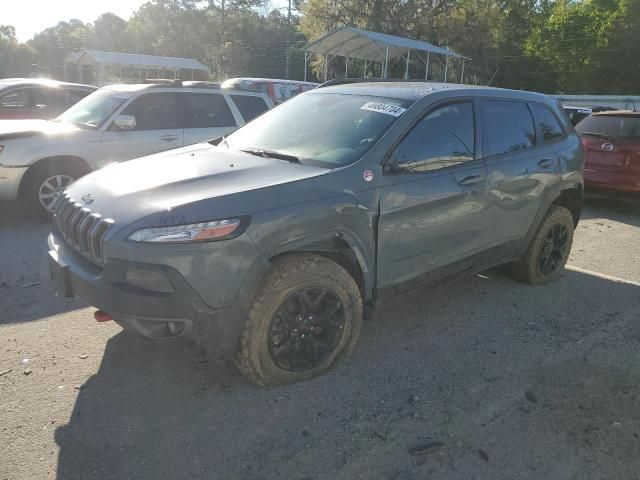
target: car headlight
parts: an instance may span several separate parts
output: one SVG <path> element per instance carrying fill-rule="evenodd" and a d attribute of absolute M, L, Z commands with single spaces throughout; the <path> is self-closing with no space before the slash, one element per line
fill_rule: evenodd
<path fill-rule="evenodd" d="M 242 233 L 249 221 L 245 218 L 236 218 L 174 226 L 146 228 L 138 230 L 129 236 L 128 240 L 139 242 L 162 243 L 184 243 L 210 241 L 227 239 L 237 236 Z"/>

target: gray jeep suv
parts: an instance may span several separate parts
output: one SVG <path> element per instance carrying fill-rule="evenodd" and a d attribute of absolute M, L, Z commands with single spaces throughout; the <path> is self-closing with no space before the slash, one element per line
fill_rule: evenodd
<path fill-rule="evenodd" d="M 201 360 L 213 357 L 232 358 L 246 379 L 261 385 L 280 384 L 309 378 L 324 372 L 353 349 L 361 329 L 363 308 L 405 289 L 418 289 L 435 280 L 510 262 L 516 279 L 538 285 L 557 278 L 566 263 L 582 204 L 584 155 L 580 140 L 556 102 L 540 94 L 472 86 L 401 82 L 363 82 L 325 86 L 298 96 L 269 111 L 215 144 L 199 144 L 110 166 L 76 181 L 58 202 L 49 242 L 51 273 L 66 296 L 76 294 L 98 308 L 96 320 L 113 319 L 126 329 L 156 340 L 182 339 Z"/>

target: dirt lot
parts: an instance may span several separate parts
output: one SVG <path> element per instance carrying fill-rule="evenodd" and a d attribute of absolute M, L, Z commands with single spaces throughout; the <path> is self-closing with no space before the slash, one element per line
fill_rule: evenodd
<path fill-rule="evenodd" d="M 0 479 L 159 479 L 182 478 L 231 479 L 640 479 L 640 204 L 590 198 L 578 228 L 569 269 L 556 284 L 535 288 L 516 283 L 497 270 L 400 298 L 376 311 L 351 359 L 326 376 L 293 386 L 261 390 L 246 383 L 233 369 L 193 363 L 180 347 L 154 344 L 122 334 L 118 325 L 94 323 L 91 309 L 80 302 L 55 299 L 47 274 L 45 239 L 48 228 L 14 207 L 0 204 Z"/>

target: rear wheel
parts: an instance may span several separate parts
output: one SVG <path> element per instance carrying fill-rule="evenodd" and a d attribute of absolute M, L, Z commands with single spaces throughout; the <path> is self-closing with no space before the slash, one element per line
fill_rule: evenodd
<path fill-rule="evenodd" d="M 514 264 L 513 272 L 515 277 L 522 282 L 532 284 L 544 284 L 554 280 L 559 277 L 568 259 L 573 241 L 574 225 L 573 217 L 568 209 L 557 205 L 552 205 L 542 221 L 523 257 Z"/>
<path fill-rule="evenodd" d="M 249 313 L 249 317 L 241 335 L 235 359 L 237 367 L 246 379 L 259 385 L 269 385 L 293 383 L 319 375 L 327 371 L 343 356 L 351 352 L 358 338 L 362 323 L 362 300 L 357 284 L 348 272 L 330 259 L 312 254 L 294 254 L 276 260 L 272 269 L 265 277 Z"/>
<path fill-rule="evenodd" d="M 61 161 L 62 162 L 49 162 L 39 165 L 34 166 L 32 170 L 28 172 L 28 176 L 25 180 L 25 184 L 24 197 L 32 210 L 42 218 L 49 219 L 53 213 L 53 209 L 59 197 L 69 185 L 82 176 L 87 173 L 87 169 L 76 165 Z"/>

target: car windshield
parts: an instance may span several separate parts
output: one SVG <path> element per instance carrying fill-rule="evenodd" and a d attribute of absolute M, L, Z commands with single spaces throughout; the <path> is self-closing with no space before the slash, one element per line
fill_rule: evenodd
<path fill-rule="evenodd" d="M 640 139 L 640 116 L 633 117 L 629 116 L 595 115 L 585 119 L 576 126 L 576 131 L 581 135 L 590 136 L 596 136 L 608 138 L 625 139 Z"/>
<path fill-rule="evenodd" d="M 130 95 L 125 93 L 120 93 L 109 90 L 98 90 L 81 100 L 55 119 L 59 122 L 70 123 L 81 127 L 94 129 L 99 128 Z"/>
<path fill-rule="evenodd" d="M 233 150 L 241 150 L 259 153 L 277 158 L 295 157 L 297 161 L 333 168 L 353 163 L 362 157 L 402 114 L 410 104 L 408 101 L 388 98 L 315 92 L 298 96 L 267 112 L 232 134 L 222 144 Z"/>

